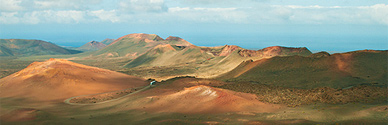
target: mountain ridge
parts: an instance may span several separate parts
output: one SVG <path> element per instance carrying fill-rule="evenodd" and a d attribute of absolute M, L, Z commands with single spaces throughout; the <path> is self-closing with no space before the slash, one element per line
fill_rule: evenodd
<path fill-rule="evenodd" d="M 74 50 L 65 49 L 65 48 L 59 46 L 52 43 L 40 40 L 19 39 L 0 39 L 0 44 L 1 48 L 0 48 L 2 52 L 0 54 L 4 56 L 12 56 L 10 55 L 17 56 L 22 56 L 41 55 L 52 55 L 69 54 L 73 54 L 80 53 L 80 51 Z M 5 52 L 9 53 L 7 54 L 3 53 Z"/>

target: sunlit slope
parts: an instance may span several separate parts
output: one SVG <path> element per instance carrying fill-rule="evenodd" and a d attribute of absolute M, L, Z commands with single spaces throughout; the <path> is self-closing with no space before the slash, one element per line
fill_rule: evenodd
<path fill-rule="evenodd" d="M 331 55 L 322 53 L 315 54 L 308 57 L 297 56 L 275 57 L 273 58 L 255 61 L 247 61 L 242 63 L 233 70 L 219 77 L 221 79 L 232 81 L 254 82 L 264 84 L 269 84 L 287 87 L 309 88 L 322 87 L 324 86 L 336 88 L 342 88 L 362 84 L 368 84 L 382 86 L 387 85 L 387 66 L 388 56 L 387 51 L 357 51 L 345 53 L 335 54 Z"/>
<path fill-rule="evenodd" d="M 291 56 L 293 55 L 308 56 L 312 53 L 306 48 L 298 48 L 282 47 L 278 46 L 268 47 L 257 51 L 244 49 L 240 47 L 232 45 L 228 45 L 216 47 L 200 47 L 192 45 L 190 46 L 181 46 L 166 44 L 162 45 L 159 45 L 155 47 L 148 51 L 144 54 L 131 61 L 127 65 L 123 66 L 127 68 L 142 67 L 156 67 L 167 68 L 172 67 L 177 68 L 181 71 L 175 71 L 170 75 L 189 75 L 203 78 L 207 78 L 214 77 L 232 70 L 242 62 L 249 60 L 257 60 L 265 58 L 269 58 L 277 56 Z M 158 77 L 158 75 L 164 76 L 158 72 L 150 71 L 150 72 L 159 73 L 154 76 L 146 76 L 149 77 Z"/>
<path fill-rule="evenodd" d="M 250 60 L 257 60 L 279 56 L 290 56 L 295 55 L 304 56 L 308 56 L 312 53 L 305 47 L 299 48 L 286 47 L 276 46 L 268 47 L 263 49 L 257 50 L 250 50 L 239 48 L 238 48 L 231 46 L 225 46 L 220 55 L 224 58 L 219 61 L 216 63 L 207 67 L 201 68 L 202 72 L 207 72 L 204 74 L 200 74 L 201 77 L 215 77 L 219 75 L 230 71 L 237 67 L 240 63 Z M 221 55 L 225 55 L 222 53 L 229 53 L 224 56 Z"/>
<path fill-rule="evenodd" d="M 195 114 L 215 114 L 231 112 L 254 112 L 258 113 L 265 112 L 274 112 L 285 106 L 274 104 L 264 103 L 257 100 L 257 96 L 253 94 L 243 93 L 212 87 L 227 83 L 215 80 L 207 79 L 185 78 L 174 78 L 161 83 L 157 83 L 157 85 L 139 93 L 132 95 L 127 98 L 123 98 L 111 103 L 100 104 L 101 108 L 106 107 L 113 107 L 113 110 L 128 111 L 134 110 L 143 111 L 150 113 L 172 113 Z"/>
<path fill-rule="evenodd" d="M 144 86 L 148 84 L 145 80 L 132 76 L 104 69 L 83 65 L 60 59 L 51 59 L 44 62 L 35 62 L 31 64 L 26 68 L 20 71 L 6 77 L 0 80 L 0 97 L 7 97 L 26 98 L 36 100 L 59 100 L 79 95 L 99 93 L 125 89 L 127 88 Z"/>
<path fill-rule="evenodd" d="M 201 113 L 205 114 L 209 113 L 211 114 L 215 113 L 236 112 L 250 111 L 251 112 L 272 112 L 277 110 L 280 106 L 272 104 L 267 104 L 256 100 L 256 96 L 252 94 L 243 93 L 239 93 L 232 91 L 223 89 L 215 88 L 208 86 L 201 85 L 187 88 L 178 92 L 170 94 L 165 94 L 152 96 L 143 100 L 153 100 L 146 103 L 143 106 L 147 108 L 142 109 L 151 112 L 175 112 L 189 114 L 197 114 Z"/>
<path fill-rule="evenodd" d="M 201 51 L 200 47 L 192 46 L 185 47 L 166 44 L 164 45 L 159 45 L 132 61 L 128 63 L 125 67 L 132 68 L 132 67 L 141 66 L 170 66 L 183 65 L 187 63 L 194 63 L 199 62 L 215 56 L 213 56 Z"/>

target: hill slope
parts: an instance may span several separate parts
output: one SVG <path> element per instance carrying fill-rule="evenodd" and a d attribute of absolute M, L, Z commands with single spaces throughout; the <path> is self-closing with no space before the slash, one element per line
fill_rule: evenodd
<path fill-rule="evenodd" d="M 47 41 L 35 40 L 15 39 L 0 39 L 1 52 L 0 54 L 3 55 L 25 56 L 38 55 L 52 55 L 71 54 L 80 53 L 80 51 L 73 50 L 69 50 L 58 46 L 52 43 L 46 42 Z"/>
<path fill-rule="evenodd" d="M 144 70 L 144 68 L 152 70 L 151 66 L 152 67 L 166 68 L 160 72 L 156 71 L 146 71 L 147 73 L 138 76 L 157 78 L 163 76 L 178 76 L 189 75 L 204 78 L 214 77 L 227 72 L 233 69 L 237 66 L 242 62 L 248 60 L 257 60 L 265 58 L 269 58 L 277 56 L 288 56 L 293 55 L 308 56 L 312 53 L 306 48 L 294 48 L 282 47 L 278 46 L 265 48 L 261 50 L 256 51 L 252 50 L 247 50 L 237 46 L 229 45 L 222 46 L 216 47 L 200 47 L 192 45 L 190 46 L 179 46 L 167 44 L 162 46 L 157 46 L 151 49 L 144 54 L 136 58 L 124 66 L 127 68 L 136 68 L 142 71 L 134 71 L 138 74 Z M 168 72 L 169 69 L 177 69 L 170 72 Z"/>
<path fill-rule="evenodd" d="M 387 73 L 388 51 L 357 51 L 353 52 L 329 55 L 326 53 L 319 53 L 306 57 L 297 56 L 277 57 L 255 61 L 247 61 L 242 63 L 237 67 L 231 71 L 219 77 L 221 79 L 232 81 L 247 82 L 254 82 L 264 84 L 268 84 L 286 87 L 309 88 L 323 87 L 342 88 L 363 84 L 371 84 L 379 86 L 384 86 L 388 84 L 386 80 L 388 79 Z"/>
<path fill-rule="evenodd" d="M 107 38 L 108 39 L 105 39 L 99 42 L 104 44 L 107 45 L 108 45 L 115 41 L 115 39 L 111 39 Z"/>
<path fill-rule="evenodd" d="M 149 66 L 171 66 L 182 65 L 188 63 L 194 63 L 202 61 L 212 57 L 212 56 L 206 53 L 202 52 L 200 48 L 195 46 L 183 47 L 174 45 L 166 44 L 164 45 L 159 45 L 146 52 L 146 53 L 140 56 L 127 64 L 125 67 L 130 68 L 138 66 L 146 67 Z"/>
<path fill-rule="evenodd" d="M 232 91 L 224 89 L 215 88 L 208 86 L 200 85 L 187 88 L 181 91 L 170 94 L 157 95 L 146 98 L 145 100 L 150 100 L 149 98 L 156 101 L 150 101 L 147 103 L 142 105 L 141 107 L 147 107 L 140 109 L 152 112 L 175 112 L 188 114 L 211 113 L 239 112 L 272 112 L 278 110 L 280 106 L 272 104 L 267 104 L 256 100 L 256 96 L 252 94 L 243 93 L 239 93 Z"/>
<path fill-rule="evenodd" d="M 13 56 L 14 55 L 11 50 L 6 47 L 5 47 L 2 45 L 0 45 L 0 56 Z"/>
<path fill-rule="evenodd" d="M 79 95 L 92 94 L 112 91 L 125 89 L 127 88 L 144 86 L 148 84 L 145 80 L 136 77 L 123 74 L 104 69 L 87 66 L 60 59 L 51 59 L 44 62 L 35 62 L 31 64 L 26 68 L 2 79 L 0 79 L 0 97 L 11 97 L 26 98 L 40 100 L 59 100 Z"/>
<path fill-rule="evenodd" d="M 234 69 L 241 63 L 248 60 L 258 60 L 268 58 L 287 56 L 297 55 L 300 56 L 307 56 L 311 55 L 311 53 L 308 49 L 304 47 L 300 48 L 284 47 L 278 46 L 268 47 L 257 51 L 244 49 L 238 47 L 228 46 L 224 46 L 224 47 L 220 53 L 219 57 L 223 58 L 218 62 L 213 65 L 207 66 L 209 67 L 204 67 L 201 72 L 208 72 L 204 74 L 200 77 L 210 77 L 208 76 L 214 77 L 219 75 L 230 71 Z"/>
<path fill-rule="evenodd" d="M 94 51 L 99 50 L 107 46 L 107 45 L 104 44 L 100 42 L 95 41 L 91 41 L 78 48 L 77 49 L 77 50 L 86 51 Z"/>

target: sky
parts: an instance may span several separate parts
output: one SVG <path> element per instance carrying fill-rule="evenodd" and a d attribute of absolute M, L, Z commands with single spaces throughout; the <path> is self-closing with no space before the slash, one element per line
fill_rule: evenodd
<path fill-rule="evenodd" d="M 196 45 L 205 46 L 237 45 L 249 49 L 258 49 L 271 46 L 307 47 L 314 51 L 350 51 L 367 49 L 388 50 L 388 0 L 382 0 L 253 0 L 124 0 L 0 0 L 0 39 L 36 39 L 48 41 L 59 45 L 77 47 L 93 40 L 100 41 L 106 38 L 116 39 L 122 36 L 133 33 L 141 33 L 156 34 L 164 38 L 171 36 L 178 36 Z"/>

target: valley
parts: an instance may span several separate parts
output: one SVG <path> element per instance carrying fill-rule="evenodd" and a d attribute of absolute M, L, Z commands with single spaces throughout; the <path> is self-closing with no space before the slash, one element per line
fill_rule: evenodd
<path fill-rule="evenodd" d="M 272 46 L 256 50 L 250 50 L 234 45 L 228 45 L 213 47 L 196 46 L 179 37 L 170 36 L 165 39 L 155 34 L 133 33 L 114 39 L 106 39 L 100 42 L 92 41 L 78 48 L 65 48 L 39 40 L 1 39 L 0 74 L 0 124 L 7 124 L 384 124 L 388 122 L 388 73 L 388 50 L 360 50 L 342 53 L 330 54 L 326 52 L 312 53 L 307 47 L 294 47 Z M 156 84 L 150 85 L 154 80 Z"/>

